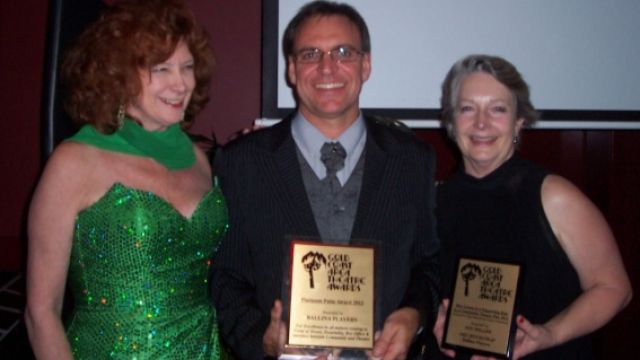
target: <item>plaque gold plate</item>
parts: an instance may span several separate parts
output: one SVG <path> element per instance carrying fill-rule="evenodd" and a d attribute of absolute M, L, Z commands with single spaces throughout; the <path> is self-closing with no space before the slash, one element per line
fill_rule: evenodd
<path fill-rule="evenodd" d="M 520 277 L 522 270 L 522 265 L 512 263 L 500 262 L 474 258 L 462 257 L 458 259 L 448 311 L 443 342 L 444 347 L 469 353 L 487 355 L 510 359 L 512 354 L 516 328 L 515 323 L 515 315 Z"/>
<path fill-rule="evenodd" d="M 290 314 L 287 346 L 332 348 L 372 349 L 374 340 L 374 273 L 374 249 L 370 247 L 335 245 L 297 241 L 292 241 L 290 251 Z"/>

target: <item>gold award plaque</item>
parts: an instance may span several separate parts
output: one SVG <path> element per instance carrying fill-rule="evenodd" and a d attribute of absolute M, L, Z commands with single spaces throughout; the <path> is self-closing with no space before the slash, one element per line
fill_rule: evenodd
<path fill-rule="evenodd" d="M 369 247 L 331 245 L 293 241 L 291 245 L 291 288 L 288 346 L 338 348 L 372 349 L 374 339 L 374 249 Z"/>
<path fill-rule="evenodd" d="M 517 264 L 467 258 L 459 258 L 456 270 L 453 290 L 448 311 L 444 340 L 445 347 L 464 350 L 473 353 L 492 355 L 510 359 L 512 355 L 512 350 L 515 331 L 514 316 L 518 283 L 521 271 L 521 266 Z"/>

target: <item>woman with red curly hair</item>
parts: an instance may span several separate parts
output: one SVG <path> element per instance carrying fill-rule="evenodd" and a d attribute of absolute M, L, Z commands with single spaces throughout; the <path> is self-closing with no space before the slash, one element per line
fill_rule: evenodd
<path fill-rule="evenodd" d="M 29 242 L 26 321 L 30 340 L 37 359 L 56 358 L 218 359 L 225 357 L 218 340 L 216 313 L 208 297 L 208 269 L 212 255 L 227 228 L 227 212 L 224 199 L 218 187 L 212 187 L 212 176 L 206 155 L 194 145 L 184 131 L 208 100 L 208 87 L 213 61 L 207 36 L 182 0 L 121 0 L 111 7 L 82 34 L 66 56 L 61 68 L 61 78 L 67 89 L 66 111 L 82 126 L 76 134 L 57 147 L 47 164 L 31 203 L 28 228 Z M 66 283 L 74 299 L 73 311 L 65 329 L 60 318 Z"/>

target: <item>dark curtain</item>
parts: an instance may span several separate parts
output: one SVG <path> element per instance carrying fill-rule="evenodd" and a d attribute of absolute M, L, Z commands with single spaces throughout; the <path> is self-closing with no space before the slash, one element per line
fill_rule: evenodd
<path fill-rule="evenodd" d="M 42 141 L 43 161 L 47 159 L 53 149 L 60 141 L 73 134 L 76 129 L 75 125 L 64 111 L 63 104 L 63 89 L 59 83 L 58 72 L 62 57 L 66 49 L 88 24 L 96 20 L 100 12 L 106 5 L 100 0 L 51 0 L 50 4 L 47 31 L 47 44 L 44 74 L 42 103 Z"/>

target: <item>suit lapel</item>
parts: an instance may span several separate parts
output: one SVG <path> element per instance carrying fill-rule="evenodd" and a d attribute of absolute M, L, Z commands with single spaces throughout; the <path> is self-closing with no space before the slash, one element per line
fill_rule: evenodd
<path fill-rule="evenodd" d="M 319 237 L 319 234 L 304 185 L 296 152 L 296 145 L 291 135 L 290 120 L 284 120 L 282 124 L 278 124 L 274 132 L 274 141 L 271 146 L 271 150 L 273 162 L 269 162 L 264 172 L 272 179 L 273 187 L 265 187 L 272 190 L 278 202 L 282 207 L 284 217 L 288 223 L 287 229 L 291 229 L 291 235 L 301 235 L 315 237 Z"/>
<path fill-rule="evenodd" d="M 377 130 L 377 125 L 367 122 L 367 138 L 365 148 L 365 165 L 356 215 L 352 232 L 352 239 L 366 239 L 372 237 L 375 230 L 373 225 L 384 222 L 388 207 L 393 196 L 393 187 L 398 183 L 395 179 L 400 172 L 393 168 L 398 164 L 393 159 L 392 149 L 393 145 L 385 134 Z"/>

